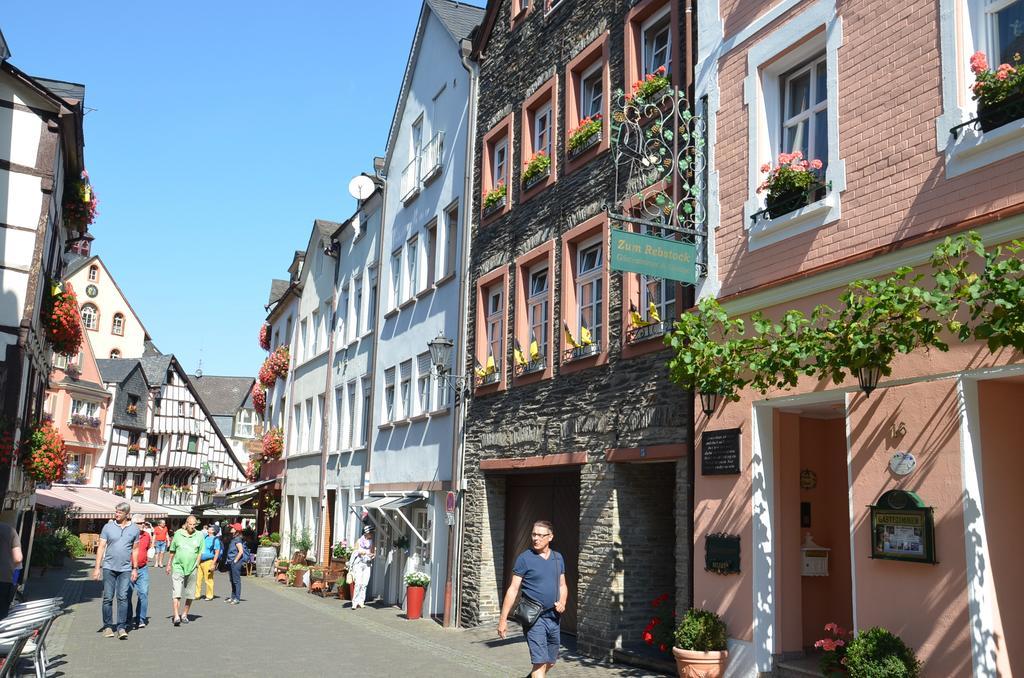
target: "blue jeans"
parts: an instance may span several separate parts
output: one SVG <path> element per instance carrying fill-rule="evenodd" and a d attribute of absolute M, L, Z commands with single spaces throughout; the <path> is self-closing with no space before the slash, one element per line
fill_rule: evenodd
<path fill-rule="evenodd" d="M 144 566 L 139 568 L 137 580 L 130 587 L 137 597 L 134 616 L 133 610 L 132 600 L 130 594 L 128 599 L 127 616 L 128 621 L 137 625 L 144 621 L 148 622 L 148 602 L 149 582 L 148 567 Z"/>
<path fill-rule="evenodd" d="M 130 571 L 118 572 L 104 568 L 103 575 L 102 619 L 104 627 L 119 631 L 125 629 L 127 625 L 129 603 Z M 115 629 L 112 614 L 112 608 L 115 595 L 117 600 L 117 615 L 118 621 Z"/>
<path fill-rule="evenodd" d="M 231 598 L 237 601 L 240 599 L 242 562 L 235 562 L 231 561 L 229 564 L 229 570 L 231 586 Z"/>

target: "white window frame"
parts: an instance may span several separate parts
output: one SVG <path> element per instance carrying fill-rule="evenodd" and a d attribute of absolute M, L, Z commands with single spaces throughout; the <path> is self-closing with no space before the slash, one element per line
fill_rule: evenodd
<path fill-rule="evenodd" d="M 385 370 L 385 381 L 383 398 L 384 402 L 383 420 L 387 422 L 392 422 L 396 420 L 395 401 L 396 390 L 395 379 L 396 368 L 392 367 Z"/>
<path fill-rule="evenodd" d="M 351 325 L 352 335 L 349 341 L 361 336 L 366 325 L 362 311 L 363 305 L 363 277 L 360 274 L 353 279 L 352 286 L 352 300 L 353 316 Z"/>
<path fill-rule="evenodd" d="M 487 351 L 487 356 L 493 356 L 496 369 L 500 372 L 502 368 L 502 358 L 504 354 L 504 307 L 503 303 L 504 285 L 500 282 L 487 288 L 485 299 Z"/>
<path fill-rule="evenodd" d="M 603 68 L 604 64 L 603 60 L 599 60 L 583 71 L 579 77 L 579 120 L 603 112 L 604 88 Z M 595 109 L 594 103 L 596 98 L 597 104 Z"/>
<path fill-rule="evenodd" d="M 406 419 L 412 416 L 413 411 L 412 406 L 412 360 L 402 362 L 399 367 L 399 374 L 400 380 L 399 387 L 399 391 L 401 410 L 401 416 Z M 405 364 L 409 365 L 408 370 L 404 369 Z"/>
<path fill-rule="evenodd" d="M 542 151 L 551 158 L 552 153 L 552 137 L 553 125 L 552 106 L 549 100 L 536 108 L 533 113 L 532 138 L 534 155 Z"/>
<path fill-rule="evenodd" d="M 827 79 L 827 62 L 823 53 L 787 73 L 781 79 L 781 104 L 783 108 L 781 123 L 780 151 L 788 153 L 801 149 L 788 147 L 787 139 L 789 130 L 802 124 L 806 125 L 807 147 L 805 160 L 818 159 L 827 164 L 827 148 L 824 154 L 816 147 L 817 139 L 817 121 L 819 113 L 825 112 L 827 117 L 828 102 L 827 91 L 820 102 L 814 102 L 819 94 L 817 72 L 819 66 L 825 66 Z M 806 109 L 787 117 L 792 83 L 806 73 L 809 77 L 809 104 Z"/>
<path fill-rule="evenodd" d="M 354 380 L 345 385 L 345 430 L 344 449 L 351 449 L 354 447 L 355 439 L 356 415 L 355 406 L 356 383 Z"/>
<path fill-rule="evenodd" d="M 506 136 L 492 143 L 491 164 L 492 189 L 496 188 L 499 184 L 506 184 L 508 161 L 509 136 Z"/>
<path fill-rule="evenodd" d="M 410 237 L 406 244 L 406 273 L 408 280 L 408 299 L 413 298 L 420 290 L 419 259 L 419 241 L 418 234 Z"/>
<path fill-rule="evenodd" d="M 604 234 L 578 242 L 574 255 L 576 260 L 576 275 L 575 284 L 577 307 L 575 332 L 578 339 L 582 325 L 585 306 L 583 302 L 583 291 L 586 285 L 593 285 L 601 293 L 593 295 L 593 302 L 588 305 L 592 310 L 595 320 L 594 325 L 587 327 L 592 339 L 596 344 L 601 342 L 604 325 L 603 315 L 606 308 L 608 292 L 605 288 L 603 271 L 607 263 L 605 259 L 607 255 L 604 245 Z M 596 266 L 583 272 L 583 254 L 596 246 L 599 255 Z"/>
<path fill-rule="evenodd" d="M 748 249 L 753 251 L 840 220 L 841 214 L 841 194 L 846 188 L 845 164 L 840 156 L 838 106 L 838 52 L 843 40 L 842 19 L 836 12 L 834 2 L 821 0 L 776 28 L 766 37 L 751 46 L 747 53 L 747 75 L 744 81 L 744 100 L 748 113 L 748 197 L 744 204 L 744 224 L 748 237 Z M 765 176 L 760 170 L 761 165 L 768 163 L 774 166 L 781 147 L 781 77 L 823 51 L 825 55 L 827 70 L 828 159 L 824 180 L 831 186 L 824 197 L 807 206 L 773 219 L 762 217 L 752 224 L 751 217 L 764 208 L 763 196 L 755 191 Z"/>
<path fill-rule="evenodd" d="M 98 274 L 99 270 L 97 265 L 91 265 L 88 272 L 88 281 L 94 282 L 98 281 Z"/>
<path fill-rule="evenodd" d="M 402 248 L 399 248 L 392 252 L 390 263 L 391 267 L 390 284 L 390 299 L 391 301 L 390 310 L 397 309 L 401 302 L 401 287 L 403 275 L 402 260 Z"/>
<path fill-rule="evenodd" d="M 125 328 L 125 318 L 124 314 L 118 312 L 113 315 L 112 322 L 112 334 L 123 337 Z"/>
<path fill-rule="evenodd" d="M 527 344 L 522 347 L 526 354 L 525 358 L 529 361 L 530 349 L 533 339 L 537 341 L 541 359 L 546 359 L 548 355 L 548 338 L 550 334 L 551 319 L 550 294 L 552 281 L 550 268 L 546 262 L 530 268 L 528 272 L 527 283 L 527 313 L 528 329 Z M 535 291 L 534 280 L 540 273 L 545 273 L 545 282 L 543 290 Z M 538 323 L 536 316 L 538 312 L 544 317 Z M 539 335 L 537 330 L 539 326 Z"/>
<path fill-rule="evenodd" d="M 674 47 L 672 39 L 671 7 L 669 2 L 665 7 L 644 21 L 640 27 L 641 59 L 640 79 L 644 78 L 646 74 L 653 73 L 659 66 L 664 65 L 668 75 L 671 75 L 672 51 Z M 655 62 L 653 58 L 657 53 L 649 53 L 648 34 L 653 28 L 664 20 L 667 32 L 664 61 Z"/>
<path fill-rule="evenodd" d="M 955 138 L 951 133 L 951 129 L 976 117 L 977 107 L 970 90 L 974 80 L 969 61 L 972 54 L 979 50 L 985 52 L 991 67 L 998 66 L 999 61 L 992 48 L 993 13 L 1010 4 L 1009 0 L 939 0 L 940 41 L 943 111 L 935 120 L 937 150 L 945 156 L 946 178 L 952 178 L 1024 152 L 1024 120 L 1017 120 L 984 134 L 972 126 L 960 128 Z"/>
<path fill-rule="evenodd" d="M 431 411 L 432 389 L 433 391 L 430 367 L 429 354 L 427 354 L 427 371 L 421 369 L 423 356 L 418 356 L 415 362 L 417 386 L 416 392 L 417 402 L 417 414 L 425 414 Z"/>
<path fill-rule="evenodd" d="M 81 314 L 83 326 L 87 329 L 94 330 L 98 329 L 99 314 L 98 307 L 94 304 L 90 302 L 83 305 L 81 309 Z M 87 316 L 86 311 L 88 308 L 91 312 L 89 315 L 91 322 L 87 321 Z"/>
<path fill-rule="evenodd" d="M 678 318 L 679 290 L 679 284 L 675 281 L 637 273 L 640 290 L 640 299 L 641 307 L 638 312 L 645 319 L 649 319 L 649 312 L 651 297 L 649 288 L 653 284 L 657 284 L 659 292 L 659 300 L 654 302 L 660 317 L 663 322 Z M 645 224 L 640 227 L 641 234 L 654 235 L 664 237 L 671 234 L 663 229 L 655 229 Z M 669 290 L 671 290 L 672 297 L 671 301 L 672 311 L 668 311 L 669 303 L 667 299 Z"/>

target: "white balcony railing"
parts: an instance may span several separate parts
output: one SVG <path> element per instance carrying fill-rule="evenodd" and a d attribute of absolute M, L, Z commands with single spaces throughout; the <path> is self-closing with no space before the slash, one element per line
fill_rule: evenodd
<path fill-rule="evenodd" d="M 418 192 L 419 188 L 419 158 L 417 157 L 412 159 L 402 171 L 400 183 L 401 197 L 401 201 L 406 201 Z"/>
<path fill-rule="evenodd" d="M 442 166 L 444 133 L 439 130 L 424 147 L 421 157 L 421 180 L 425 183 L 440 173 Z"/>

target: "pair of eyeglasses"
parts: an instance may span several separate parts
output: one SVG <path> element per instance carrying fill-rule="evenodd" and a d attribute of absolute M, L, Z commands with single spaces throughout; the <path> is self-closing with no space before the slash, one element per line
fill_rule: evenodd
<path fill-rule="evenodd" d="M 539 538 L 548 537 L 552 535 L 549 533 L 533 533 L 530 535 L 534 538 Z"/>

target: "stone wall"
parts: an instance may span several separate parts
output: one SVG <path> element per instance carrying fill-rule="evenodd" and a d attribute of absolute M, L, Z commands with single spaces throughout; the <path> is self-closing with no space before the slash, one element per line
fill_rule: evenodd
<path fill-rule="evenodd" d="M 582 653 L 605 659 L 622 641 L 637 638 L 648 618 L 651 598 L 668 591 L 680 605 L 689 601 L 688 460 L 639 465 L 608 463 L 607 449 L 670 444 L 688 446 L 693 398 L 667 380 L 667 349 L 622 358 L 622 275 L 612 272 L 605 295 L 609 333 L 608 363 L 561 374 L 556 358 L 553 378 L 520 385 L 506 374 L 507 390 L 474 394 L 467 411 L 461 624 L 495 623 L 500 610 L 504 566 L 505 476 L 480 471 L 481 460 L 586 452 L 586 461 L 580 469 L 578 646 Z M 471 290 L 479 277 L 505 265 L 514 281 L 513 259 L 554 238 L 555 263 L 550 282 L 554 290 L 551 318 L 554 328 L 553 356 L 559 357 L 563 339 L 559 293 L 562 271 L 560 234 L 601 212 L 613 200 L 614 169 L 609 151 L 602 153 L 569 175 L 565 174 L 565 65 L 603 32 L 609 32 L 611 90 L 623 88 L 624 18 L 631 3 L 609 0 L 580 3 L 564 2 L 546 16 L 541 4 L 511 29 L 510 0 L 501 3 L 491 37 L 483 50 L 477 124 L 474 220 L 470 274 Z M 518 172 L 523 167 L 521 113 L 524 99 L 553 74 L 558 74 L 557 182 L 521 205 Z M 511 112 L 514 116 L 509 212 L 480 226 L 482 136 Z M 510 283 L 503 370 L 512 364 L 515 286 Z M 476 309 L 472 303 L 468 312 L 469 346 L 475 346 Z M 475 356 L 470 355 L 465 370 L 471 372 Z"/>

